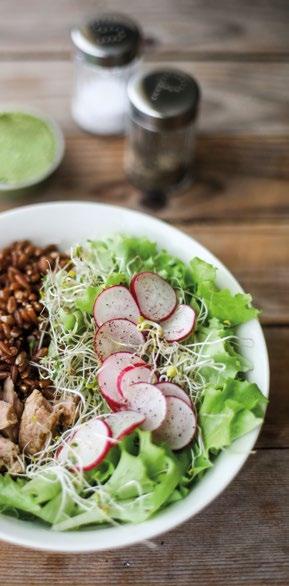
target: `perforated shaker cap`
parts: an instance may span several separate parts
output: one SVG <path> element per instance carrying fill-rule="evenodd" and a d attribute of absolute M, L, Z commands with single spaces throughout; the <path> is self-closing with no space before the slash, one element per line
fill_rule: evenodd
<path fill-rule="evenodd" d="M 141 49 L 142 35 L 140 29 L 133 20 L 126 16 L 118 14 L 103 14 L 97 18 L 89 21 L 82 26 L 74 27 L 71 32 L 72 41 L 75 47 L 85 56 L 87 60 L 96 64 L 106 67 L 122 66 L 127 64 L 137 57 Z"/>
<path fill-rule="evenodd" d="M 179 128 L 195 120 L 197 115 L 200 96 L 200 90 L 197 81 L 191 76 L 181 70 L 173 69 L 159 69 L 138 75 L 129 82 L 128 91 L 131 115 L 134 120 L 142 126 L 149 129 L 155 130 Z"/>

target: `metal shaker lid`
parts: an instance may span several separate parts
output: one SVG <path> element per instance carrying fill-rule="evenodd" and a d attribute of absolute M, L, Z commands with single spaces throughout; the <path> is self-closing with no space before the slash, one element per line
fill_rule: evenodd
<path fill-rule="evenodd" d="M 128 88 L 128 92 L 131 114 L 133 119 L 142 126 L 151 130 L 174 129 L 178 128 L 192 121 L 196 118 L 200 96 L 200 91 L 199 86 L 195 79 L 183 71 L 175 69 L 157 69 L 134 77 L 129 83 Z"/>
<path fill-rule="evenodd" d="M 141 32 L 137 25 L 128 17 L 120 14 L 103 14 L 81 26 L 72 28 L 71 35 L 74 46 L 91 62 L 106 67 L 110 67 L 126 65 L 130 62 L 139 54 L 142 38 Z"/>

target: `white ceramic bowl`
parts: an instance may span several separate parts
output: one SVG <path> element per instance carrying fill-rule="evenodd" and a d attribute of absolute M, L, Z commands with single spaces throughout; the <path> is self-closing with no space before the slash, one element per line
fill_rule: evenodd
<path fill-rule="evenodd" d="M 235 292 L 242 291 L 240 285 L 218 259 L 196 241 L 174 228 L 149 216 L 113 206 L 88 203 L 61 202 L 23 207 L 0 215 L 0 248 L 16 239 L 30 239 L 41 245 L 56 243 L 63 249 L 67 249 L 71 244 L 89 238 L 101 238 L 119 232 L 148 237 L 185 261 L 189 261 L 195 254 L 218 267 L 218 284 Z M 56 533 L 38 524 L 19 520 L 2 516 L 0 520 L 0 538 L 13 543 L 44 550 L 72 552 L 96 551 L 126 546 L 148 539 L 152 539 L 160 533 L 170 530 L 195 515 L 216 498 L 228 485 L 243 465 L 253 447 L 260 429 L 256 429 L 239 440 L 221 454 L 212 468 L 185 499 L 172 505 L 158 514 L 152 519 L 137 525 L 125 525 L 116 527 L 87 529 L 78 532 Z M 253 348 L 242 347 L 243 354 L 252 360 L 254 367 L 249 376 L 250 380 L 256 382 L 267 397 L 269 390 L 269 369 L 267 351 L 262 331 L 257 320 L 253 320 L 240 328 L 240 336 L 253 339 Z"/>
<path fill-rule="evenodd" d="M 50 176 L 59 166 L 63 158 L 65 150 L 65 142 L 63 133 L 58 123 L 51 117 L 33 108 L 17 105 L 11 106 L 0 106 L 0 113 L 8 113 L 19 112 L 25 114 L 29 114 L 43 121 L 51 131 L 55 141 L 55 155 L 53 160 L 46 170 L 39 175 L 25 181 L 14 183 L 10 183 L 8 184 L 0 182 L 0 192 L 14 192 L 31 187 L 40 183 Z"/>

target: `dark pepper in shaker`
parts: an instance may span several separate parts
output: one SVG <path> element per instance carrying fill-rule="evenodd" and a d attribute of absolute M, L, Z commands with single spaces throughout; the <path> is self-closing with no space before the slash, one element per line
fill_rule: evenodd
<path fill-rule="evenodd" d="M 192 179 L 192 169 L 196 121 L 200 97 L 200 92 L 198 84 L 191 76 L 177 69 L 159 69 L 138 75 L 131 80 L 128 87 L 129 109 L 128 133 L 125 154 L 125 168 L 130 182 L 145 193 L 168 193 L 190 183 Z"/>

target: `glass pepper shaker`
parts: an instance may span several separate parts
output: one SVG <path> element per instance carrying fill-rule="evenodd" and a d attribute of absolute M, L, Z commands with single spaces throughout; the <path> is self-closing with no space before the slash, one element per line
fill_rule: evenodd
<path fill-rule="evenodd" d="M 125 129 L 127 109 L 127 84 L 131 76 L 136 73 L 139 64 L 142 40 L 142 36 L 139 28 L 131 19 L 122 15 L 103 15 L 79 27 L 74 27 L 71 32 L 71 36 L 75 49 L 75 80 L 72 101 L 72 115 L 77 124 L 86 131 L 102 135 L 122 134 Z"/>
<path fill-rule="evenodd" d="M 177 69 L 160 69 L 138 75 L 131 80 L 128 86 L 129 110 L 128 134 L 125 155 L 125 167 L 129 180 L 138 188 L 148 194 L 162 194 L 167 193 L 189 183 L 192 178 L 192 167 L 196 121 L 200 96 L 200 91 L 197 83 L 191 76 Z"/>

